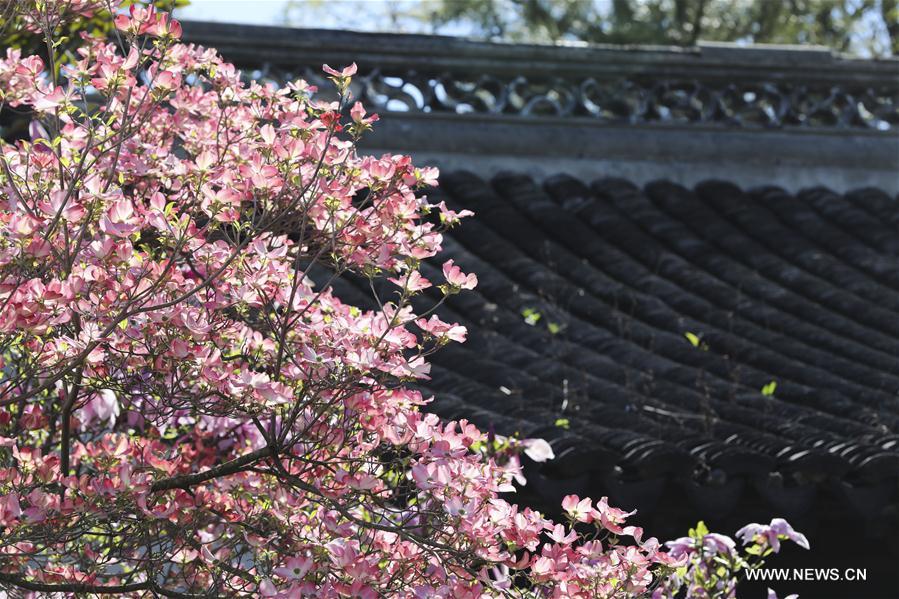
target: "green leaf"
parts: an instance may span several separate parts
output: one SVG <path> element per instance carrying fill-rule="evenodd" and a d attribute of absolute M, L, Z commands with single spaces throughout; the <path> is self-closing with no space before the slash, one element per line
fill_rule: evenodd
<path fill-rule="evenodd" d="M 685 332 L 684 336 L 692 346 L 699 349 L 703 351 L 709 351 L 709 345 L 702 340 L 702 333 L 698 334 L 690 332 Z"/>
<path fill-rule="evenodd" d="M 689 537 L 700 540 L 710 533 L 704 521 L 699 521 L 695 528 L 690 529 L 689 533 Z"/>
<path fill-rule="evenodd" d="M 555 426 L 568 430 L 570 427 L 570 423 L 569 419 L 565 418 L 558 418 L 555 422 Z"/>
<path fill-rule="evenodd" d="M 750 555 L 759 555 L 761 554 L 763 550 L 761 546 L 757 545 L 751 545 L 745 549 L 745 552 Z"/>
<path fill-rule="evenodd" d="M 772 380 L 768 383 L 762 387 L 761 391 L 762 395 L 767 396 L 773 396 L 776 390 L 777 386 L 777 382 Z"/>
<path fill-rule="evenodd" d="M 542 316 L 539 312 L 531 308 L 526 308 L 521 311 L 522 316 L 524 317 L 525 323 L 531 326 L 535 326 Z"/>

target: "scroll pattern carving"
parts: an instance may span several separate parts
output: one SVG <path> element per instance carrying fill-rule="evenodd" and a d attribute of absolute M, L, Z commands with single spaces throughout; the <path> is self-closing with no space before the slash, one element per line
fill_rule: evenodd
<path fill-rule="evenodd" d="M 789 126 L 879 130 L 886 131 L 899 129 L 899 85 L 883 88 L 820 87 L 784 82 L 722 84 L 699 81 L 621 79 L 617 80 L 577 79 L 557 77 L 532 78 L 463 73 L 390 72 L 374 69 L 361 73 L 354 81 L 354 95 L 372 110 L 392 112 L 465 113 L 511 115 L 526 117 L 586 117 L 612 123 L 704 123 L 731 127 L 760 128 Z M 301 77 L 325 90 L 329 87 L 317 68 L 303 67 L 292 71 L 264 64 L 261 68 L 245 69 L 247 78 L 281 83 Z"/>

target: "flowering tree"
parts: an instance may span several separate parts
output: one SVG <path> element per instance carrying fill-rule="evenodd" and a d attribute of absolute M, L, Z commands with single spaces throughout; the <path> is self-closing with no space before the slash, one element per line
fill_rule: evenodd
<path fill-rule="evenodd" d="M 436 170 L 415 168 L 405 156 L 359 157 L 354 144 L 376 119 L 347 94 L 355 68 L 326 69 L 340 97 L 334 102 L 317 101 L 302 80 L 281 89 L 242 81 L 237 70 L 211 50 L 179 43 L 180 26 L 166 14 L 140 7 L 123 14 L 96 0 L 36 0 L 20 3 L 25 22 L 46 40 L 50 64 L 12 49 L 0 63 L 0 101 L 31 116 L 31 140 L 0 144 L 0 588 L 36 593 L 160 596 L 478 597 L 482 596 L 633 597 L 652 589 L 654 568 L 683 565 L 689 557 L 668 554 L 604 500 L 565 498 L 566 525 L 500 499 L 520 474 L 517 451 L 547 455 L 544 441 L 496 445 L 467 421 L 444 423 L 419 409 L 427 400 L 407 384 L 428 377 L 428 356 L 447 343 L 465 341 L 466 329 L 433 313 L 445 297 L 476 286 L 477 279 L 448 260 L 441 281 L 426 280 L 420 263 L 440 252 L 441 233 L 467 215 L 428 202 L 419 191 L 436 183 Z M 76 54 L 56 53 L 59 30 L 72 17 L 105 13 L 117 27 L 112 41 L 83 34 Z M 332 282 L 347 274 L 392 282 L 392 294 L 375 294 L 378 310 L 361 310 L 334 297 Z M 414 310 L 424 296 L 435 298 L 430 307 Z"/>

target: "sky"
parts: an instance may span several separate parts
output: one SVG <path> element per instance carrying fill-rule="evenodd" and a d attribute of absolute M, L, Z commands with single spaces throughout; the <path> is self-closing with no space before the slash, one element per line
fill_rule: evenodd
<path fill-rule="evenodd" d="M 291 3 L 287 0 L 192 0 L 189 6 L 177 9 L 176 14 L 181 20 L 202 20 L 264 25 L 284 25 L 289 24 L 304 27 L 359 29 L 366 30 L 420 30 L 425 26 L 419 22 L 406 19 L 399 23 L 391 20 L 390 15 L 402 10 L 425 7 L 429 0 L 295 0 Z M 292 7 L 290 24 L 286 17 L 288 5 Z"/>
<path fill-rule="evenodd" d="M 341 29 L 369 31 L 387 31 L 409 33 L 432 33 L 427 23 L 402 15 L 406 12 L 421 10 L 433 0 L 209 0 L 192 0 L 188 6 L 177 9 L 175 15 L 182 20 L 215 21 L 262 25 L 283 25 L 312 28 Z M 441 33 L 447 35 L 471 35 L 471 31 L 463 25 L 448 24 L 441 27 Z M 290 17 L 286 16 L 290 7 Z"/>
<path fill-rule="evenodd" d="M 179 19 L 186 20 L 218 21 L 264 25 L 278 25 L 283 24 L 287 0 L 193 0 L 189 6 L 175 10 Z"/>
<path fill-rule="evenodd" d="M 434 0 L 292 0 L 191 0 L 190 5 L 176 10 L 176 16 L 183 20 L 215 21 L 261 25 L 291 25 L 300 27 L 387 31 L 414 33 L 430 33 L 428 25 L 421 21 L 400 16 L 403 12 L 411 9 L 420 10 Z M 452 24 L 442 26 L 440 33 L 450 35 L 471 35 L 470 31 L 462 25 Z M 596 0 L 602 7 L 611 0 Z M 862 24 L 877 28 L 877 23 L 873 22 Z M 878 36 L 889 40 L 884 31 Z M 288 19 L 288 6 L 292 8 Z M 863 50 L 861 54 L 865 56 L 867 52 Z"/>

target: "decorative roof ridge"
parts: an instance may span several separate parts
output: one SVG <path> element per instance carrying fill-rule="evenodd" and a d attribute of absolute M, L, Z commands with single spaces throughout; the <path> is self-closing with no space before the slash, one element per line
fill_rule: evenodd
<path fill-rule="evenodd" d="M 708 177 L 727 177 L 747 186 L 772 181 L 791 189 L 823 182 L 838 191 L 872 185 L 896 194 L 899 185 L 899 59 L 850 58 L 822 47 L 705 43 L 689 48 L 568 44 L 552 45 L 498 43 L 439 36 L 184 22 L 184 41 L 215 47 L 251 79 L 281 84 L 302 77 L 324 92 L 331 88 L 321 71 L 321 64 L 360 66 L 350 92 L 372 112 L 378 112 L 383 120 L 364 144 L 372 151 L 403 152 L 453 168 L 472 164 L 484 175 L 504 166 L 595 172 L 600 162 L 637 180 L 664 176 L 687 184 Z"/>

